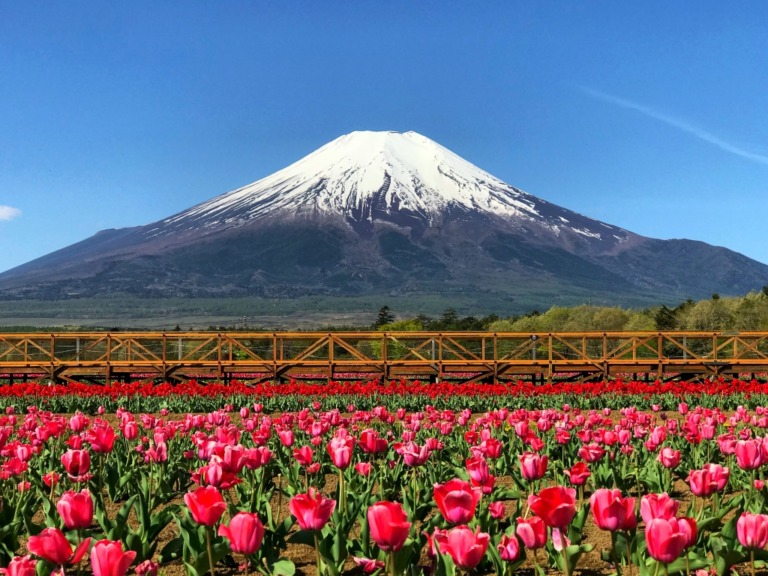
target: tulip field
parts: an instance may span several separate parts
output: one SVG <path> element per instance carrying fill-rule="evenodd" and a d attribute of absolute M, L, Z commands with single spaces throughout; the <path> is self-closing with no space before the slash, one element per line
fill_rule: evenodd
<path fill-rule="evenodd" d="M 135 383 L 108 387 L 80 384 L 29 383 L 0 387 L 0 567 L 9 576 L 84 575 L 330 575 L 586 574 L 632 576 L 766 574 L 768 563 L 768 485 L 768 386 L 756 380 L 715 380 L 700 382 L 656 382 L 616 381 L 587 384 L 428 384 L 416 382 L 290 383 L 157 386 Z"/>

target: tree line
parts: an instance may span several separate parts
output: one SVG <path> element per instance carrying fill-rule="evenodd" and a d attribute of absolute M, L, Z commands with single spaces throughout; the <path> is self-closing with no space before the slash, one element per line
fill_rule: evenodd
<path fill-rule="evenodd" d="M 675 306 L 662 305 L 643 309 L 632 309 L 587 305 L 568 307 L 554 306 L 545 312 L 533 311 L 526 314 L 504 318 L 494 315 L 478 318 L 474 316 L 460 316 L 456 310 L 448 308 L 438 319 L 422 315 L 398 319 L 388 306 L 382 306 L 371 328 L 386 331 L 482 331 L 505 332 L 563 332 L 586 331 L 661 331 L 676 330 L 699 331 L 768 331 L 768 284 L 760 291 L 756 291 L 740 297 L 723 297 L 714 293 L 710 298 L 697 301 L 689 299 Z"/>

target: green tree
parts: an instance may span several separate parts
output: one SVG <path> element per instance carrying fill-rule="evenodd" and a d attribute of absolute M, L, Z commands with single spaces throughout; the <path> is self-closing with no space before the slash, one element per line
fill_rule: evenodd
<path fill-rule="evenodd" d="M 395 321 L 395 317 L 388 305 L 384 305 L 379 309 L 376 320 L 373 325 L 373 329 L 378 329 L 382 326 L 389 324 Z"/>

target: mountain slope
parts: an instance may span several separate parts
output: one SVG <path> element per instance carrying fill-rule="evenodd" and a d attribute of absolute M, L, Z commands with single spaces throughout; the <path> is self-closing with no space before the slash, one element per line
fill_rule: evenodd
<path fill-rule="evenodd" d="M 130 294 L 155 297 L 240 296 L 294 297 L 310 294 L 337 296 L 431 294 L 468 296 L 481 303 L 490 293 L 512 301 L 523 294 L 540 299 L 539 307 L 590 300 L 609 303 L 668 302 L 708 296 L 712 293 L 740 294 L 768 283 L 768 267 L 725 249 L 685 240 L 666 241 L 647 238 L 559 207 L 506 184 L 429 139 L 413 132 L 356 132 L 338 138 L 295 163 L 263 179 L 146 226 L 106 231 L 0 275 L 0 298 L 66 298 L 113 294 Z"/>

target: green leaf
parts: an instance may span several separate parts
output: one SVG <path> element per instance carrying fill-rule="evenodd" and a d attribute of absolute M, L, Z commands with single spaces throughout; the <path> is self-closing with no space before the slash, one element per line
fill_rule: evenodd
<path fill-rule="evenodd" d="M 270 573 L 274 576 L 294 576 L 296 569 L 294 563 L 290 560 L 282 558 L 269 564 Z"/>

